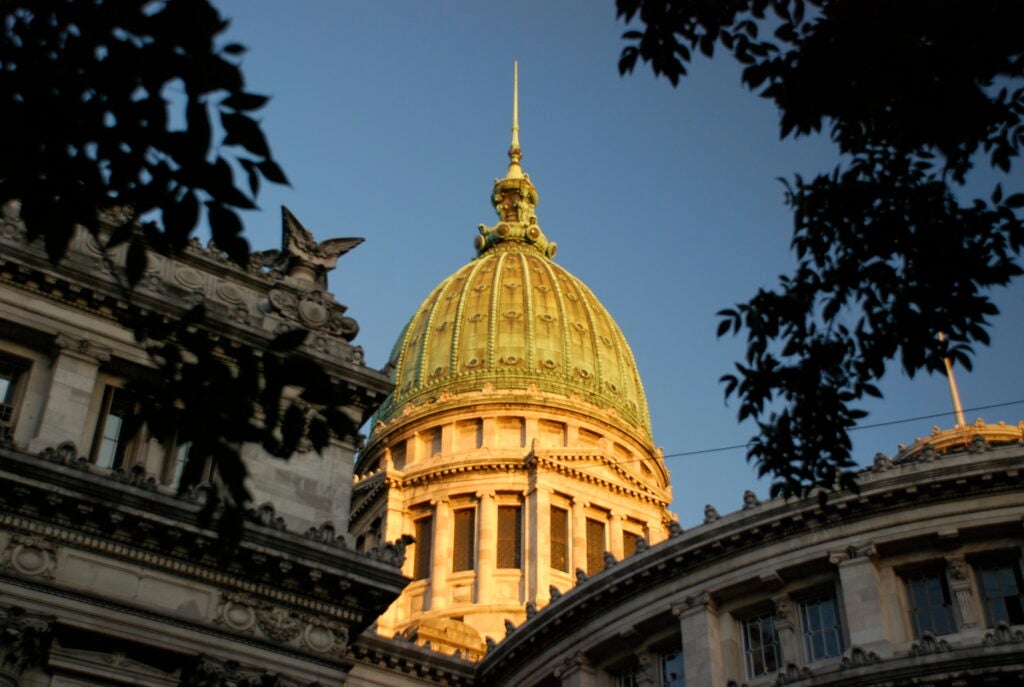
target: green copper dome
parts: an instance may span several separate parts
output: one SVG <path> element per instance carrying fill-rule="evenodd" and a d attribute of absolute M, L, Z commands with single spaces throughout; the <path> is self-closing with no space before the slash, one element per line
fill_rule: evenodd
<path fill-rule="evenodd" d="M 650 437 L 650 424 L 646 401 L 634 357 L 618 326 L 590 290 L 578 279 L 548 258 L 541 250 L 523 240 L 506 240 L 489 247 L 482 255 L 436 286 L 409 322 L 391 357 L 395 390 L 377 416 L 385 422 L 408 403 L 420 404 L 447 390 L 453 394 L 482 390 L 487 384 L 496 389 L 535 389 L 568 397 L 577 394 L 581 400 L 605 409 L 612 409 Z"/>
<path fill-rule="evenodd" d="M 532 389 L 581 401 L 615 413 L 637 428 L 649 442 L 651 433 L 647 404 L 633 354 L 615 321 L 586 285 L 552 260 L 556 245 L 546 239 L 533 214 L 538 198 L 528 176 L 519 169 L 520 150 L 513 148 L 509 174 L 495 183 L 493 201 L 501 221 L 492 227 L 481 226 L 476 245 L 479 256 L 438 285 L 415 313 L 396 344 L 390 361 L 395 389 L 376 417 L 383 423 L 400 413 L 405 404 L 421 404 L 435 399 L 443 392 L 454 394 L 486 390 Z"/>

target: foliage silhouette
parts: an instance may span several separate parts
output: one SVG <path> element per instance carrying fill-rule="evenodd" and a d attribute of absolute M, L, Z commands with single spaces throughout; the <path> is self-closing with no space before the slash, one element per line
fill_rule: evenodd
<path fill-rule="evenodd" d="M 753 418 L 758 428 L 747 453 L 762 475 L 773 475 L 772 495 L 799 496 L 815 488 L 854 487 L 849 430 L 866 414 L 857 401 L 880 394 L 876 385 L 890 360 L 898 360 L 905 374 L 942 370 L 945 356 L 969 368 L 976 343 L 988 344 L 990 320 L 997 312 L 988 292 L 1019 277 L 1024 193 L 1005 193 L 997 183 L 986 198 L 963 202 L 964 186 L 974 165 L 986 162 L 999 172 L 1009 173 L 1024 146 L 1024 45 L 1018 28 L 1024 25 L 1024 1 L 958 0 L 937 3 L 925 0 L 617 0 L 618 14 L 630 26 L 618 66 L 622 75 L 633 71 L 640 60 L 677 86 L 698 51 L 709 58 L 721 47 L 743 65 L 742 82 L 778 106 L 782 138 L 827 130 L 842 156 L 838 166 L 809 180 L 798 176 L 785 183 L 785 202 L 794 211 L 796 268 L 772 289 L 760 289 L 749 301 L 721 311 L 718 335 L 745 333 L 746 358 L 723 378 L 726 397 L 737 397 L 739 419 Z"/>
<path fill-rule="evenodd" d="M 220 44 L 228 24 L 206 0 L 3 0 L 0 47 L 0 203 L 17 202 L 30 239 L 42 238 L 51 261 L 61 260 L 77 227 L 91 231 L 129 302 L 135 285 L 145 274 L 150 250 L 171 255 L 184 249 L 204 212 L 217 248 L 243 267 L 250 259 L 238 209 L 252 209 L 262 180 L 288 184 L 253 114 L 269 99 L 246 91 L 238 61 L 245 49 L 237 43 Z M 298 352 L 306 333 L 285 332 L 264 353 L 243 347 L 226 352 L 203 327 L 204 310 L 196 305 L 179 320 L 167 320 L 132 306 L 117 315 L 149 353 L 158 373 L 133 381 L 131 387 L 142 410 L 134 425 L 146 424 L 154 437 L 191 446 L 180 487 L 185 490 L 201 478 L 207 459 L 215 464 L 234 515 L 249 501 L 240 449 L 247 442 L 258 443 L 273 455 L 287 458 L 305 438 L 318 450 L 326 446 L 330 432 L 354 438 L 356 426 L 338 407 L 349 401 L 316 364 Z M 100 223 L 101 215 L 112 210 L 129 219 L 111 230 Z M 113 259 L 113 249 L 127 243 L 123 266 Z M 235 184 L 235 170 L 245 173 L 247 190 Z"/>

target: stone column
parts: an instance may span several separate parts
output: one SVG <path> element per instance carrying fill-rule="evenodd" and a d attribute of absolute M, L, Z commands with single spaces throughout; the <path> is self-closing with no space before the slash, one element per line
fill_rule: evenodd
<path fill-rule="evenodd" d="M 721 643 L 719 637 L 719 617 L 717 605 L 710 593 L 703 591 L 685 599 L 682 603 L 672 606 L 672 611 L 680 620 L 686 687 L 722 687 L 725 683 Z"/>
<path fill-rule="evenodd" d="M 621 560 L 624 558 L 623 537 L 623 531 L 622 524 L 623 518 L 622 514 L 616 511 L 611 511 L 609 518 L 609 546 L 608 550 L 614 555 L 617 560 Z"/>
<path fill-rule="evenodd" d="M 550 502 L 551 490 L 544 487 L 535 487 L 526 496 L 526 504 L 527 516 L 525 526 L 528 527 L 526 539 L 526 550 L 524 554 L 524 564 L 527 569 L 528 581 L 527 598 L 532 600 L 540 606 L 549 602 L 550 570 L 551 566 L 550 525 Z"/>
<path fill-rule="evenodd" d="M 579 569 L 587 570 L 586 512 L 590 504 L 576 496 L 571 503 L 571 532 L 572 548 L 571 553 L 571 570 Z"/>
<path fill-rule="evenodd" d="M 497 507 L 495 501 L 495 491 L 477 492 L 478 503 L 479 525 L 478 550 L 476 572 L 476 603 L 494 603 L 497 591 L 494 587 L 494 573 L 496 569 L 497 539 Z"/>
<path fill-rule="evenodd" d="M 581 651 L 567 657 L 561 665 L 554 670 L 554 676 L 561 681 L 561 687 L 598 687 L 597 673 L 589 660 Z"/>
<path fill-rule="evenodd" d="M 447 608 L 449 604 L 448 575 L 452 568 L 453 530 L 450 502 L 446 497 L 432 501 L 434 508 L 434 534 L 432 550 L 429 609 L 433 611 Z"/>
<path fill-rule="evenodd" d="M 970 579 L 968 565 L 961 556 L 950 556 L 946 558 L 947 564 L 947 574 L 950 590 L 954 598 L 959 616 L 961 630 L 972 630 L 979 628 L 979 616 L 978 603 L 974 595 Z"/>
<path fill-rule="evenodd" d="M 838 567 L 845 617 L 848 628 L 851 648 L 856 647 L 868 652 L 873 651 L 882 658 L 892 657 L 891 634 L 882 605 L 876 568 L 872 559 L 878 555 L 873 545 L 851 546 L 844 551 L 830 554 L 830 561 Z"/>
<path fill-rule="evenodd" d="M 89 412 L 96 384 L 100 364 L 111 360 L 111 351 L 86 339 L 76 339 L 63 335 L 58 335 L 55 341 L 56 353 L 53 361 L 50 385 L 35 436 L 29 443 L 29 451 L 35 452 L 68 440 L 74 442 L 81 453 L 88 454 L 89 447 L 85 445 L 92 434 Z"/>
<path fill-rule="evenodd" d="M 45 664 L 50 648 L 52 626 L 56 618 L 28 613 L 19 607 L 0 608 L 0 687 L 18 687 L 21 674 L 26 670 Z"/>

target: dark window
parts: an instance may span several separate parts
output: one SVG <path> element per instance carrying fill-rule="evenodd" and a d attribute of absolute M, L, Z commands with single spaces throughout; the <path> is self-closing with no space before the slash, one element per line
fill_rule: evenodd
<path fill-rule="evenodd" d="M 550 510 L 550 566 L 554 569 L 569 573 L 568 536 L 568 510 L 552 506 Z"/>
<path fill-rule="evenodd" d="M 454 542 L 453 571 L 474 570 L 475 509 L 463 509 L 454 511 Z"/>
<path fill-rule="evenodd" d="M 135 410 L 132 403 L 126 398 L 125 392 L 115 387 L 107 386 L 104 392 L 91 455 L 92 460 L 98 467 L 111 468 L 120 467 L 125 464 L 131 438 L 127 425 Z"/>
<path fill-rule="evenodd" d="M 605 532 L 605 527 L 604 523 L 595 520 L 587 519 L 586 524 L 587 546 L 587 574 L 592 575 L 604 570 Z"/>
<path fill-rule="evenodd" d="M 432 516 L 425 516 L 414 521 L 414 534 L 415 542 L 413 580 L 425 579 L 429 577 L 432 563 L 431 547 L 432 535 Z"/>
<path fill-rule="evenodd" d="M 499 506 L 498 512 L 497 568 L 521 568 L 522 528 L 521 509 L 517 506 Z"/>
<path fill-rule="evenodd" d="M 633 532 L 623 531 L 623 554 L 625 558 L 636 553 L 637 540 L 642 536 Z"/>
<path fill-rule="evenodd" d="M 1021 593 L 1023 588 L 1019 566 L 1014 561 L 995 561 L 993 562 L 983 562 L 976 565 L 979 588 L 985 611 L 986 622 L 989 627 L 994 627 L 1001 621 L 1012 625 L 1024 624 L 1024 600 Z"/>
<path fill-rule="evenodd" d="M 806 662 L 811 662 L 841 656 L 844 650 L 837 600 L 834 594 L 829 593 L 802 601 L 799 605 L 804 642 Z"/>
<path fill-rule="evenodd" d="M 949 634 L 956 631 L 956 627 L 948 587 L 943 573 L 938 571 L 913 574 L 906 577 L 907 590 L 909 606 L 915 637 L 920 638 L 925 631 L 938 635 Z"/>
<path fill-rule="evenodd" d="M 747 674 L 751 678 L 778 672 L 780 662 L 779 643 L 776 631 L 774 627 L 774 618 L 770 613 L 743 621 L 743 635 L 744 651 Z"/>
<path fill-rule="evenodd" d="M 638 683 L 638 671 L 636 667 L 632 667 L 615 674 L 615 687 L 637 687 Z"/>
<path fill-rule="evenodd" d="M 661 687 L 685 687 L 685 674 L 683 654 L 681 648 L 673 651 L 661 654 L 661 668 L 662 678 Z"/>
<path fill-rule="evenodd" d="M 0 426 L 10 426 L 13 420 L 16 399 L 19 383 L 28 367 L 15 359 L 0 356 Z"/>

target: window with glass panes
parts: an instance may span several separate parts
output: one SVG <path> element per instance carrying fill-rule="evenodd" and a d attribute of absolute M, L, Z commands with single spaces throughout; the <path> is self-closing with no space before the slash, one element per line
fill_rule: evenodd
<path fill-rule="evenodd" d="M 1024 624 L 1024 598 L 1022 598 L 1022 584 L 1019 566 L 1013 561 L 994 561 L 975 564 L 980 594 L 985 610 L 986 622 L 989 627 L 994 627 L 1002 621 L 1012 625 Z"/>
<path fill-rule="evenodd" d="M 661 687 L 685 687 L 685 676 L 683 656 L 683 650 L 679 649 L 661 654 Z"/>
<path fill-rule="evenodd" d="M 469 508 L 454 511 L 454 536 L 453 559 L 453 571 L 474 570 L 475 514 L 475 509 Z"/>
<path fill-rule="evenodd" d="M 745 663 L 748 676 L 752 678 L 777 672 L 780 665 L 779 641 L 774 625 L 774 616 L 768 613 L 760 616 L 744 620 L 742 624 Z"/>
<path fill-rule="evenodd" d="M 936 635 L 950 634 L 956 631 L 956 626 L 948 588 L 944 573 L 939 570 L 908 575 L 905 579 L 907 590 L 908 604 L 915 636 L 920 638 L 924 632 L 930 632 Z"/>
<path fill-rule="evenodd" d="M 429 577 L 432 563 L 432 529 L 433 519 L 430 515 L 414 520 L 414 559 L 413 580 L 425 579 Z"/>
<path fill-rule="evenodd" d="M 799 608 L 804 641 L 805 659 L 809 662 L 841 656 L 844 650 L 841 627 L 836 597 L 832 592 L 801 601 Z"/>
<path fill-rule="evenodd" d="M 19 380 L 25 370 L 26 366 L 6 357 L 0 357 L 0 425 L 10 425 L 13 419 L 15 399 Z"/>
<path fill-rule="evenodd" d="M 521 509 L 517 506 L 498 506 L 498 515 L 497 568 L 516 569 L 521 568 L 522 534 L 522 526 Z"/>
<path fill-rule="evenodd" d="M 568 510 L 553 506 L 550 510 L 550 564 L 551 568 L 569 573 L 568 528 Z"/>
<path fill-rule="evenodd" d="M 108 385 L 104 391 L 91 457 L 93 462 L 99 467 L 108 468 L 120 467 L 124 464 L 129 442 L 131 438 L 126 430 L 126 425 L 135 409 L 123 390 Z"/>
<path fill-rule="evenodd" d="M 592 575 L 604 570 L 605 532 L 605 527 L 604 523 L 596 520 L 586 519 L 587 570 L 587 574 Z"/>

